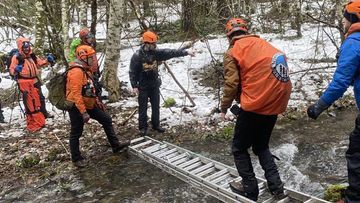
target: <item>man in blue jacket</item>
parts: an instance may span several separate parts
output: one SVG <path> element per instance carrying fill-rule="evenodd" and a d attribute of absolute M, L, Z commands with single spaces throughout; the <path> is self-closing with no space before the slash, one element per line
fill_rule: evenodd
<path fill-rule="evenodd" d="M 166 130 L 160 126 L 160 114 L 159 110 L 160 96 L 159 88 L 161 83 L 158 72 L 158 67 L 161 62 L 175 57 L 179 57 L 189 55 L 193 56 L 193 53 L 183 49 L 157 49 L 156 42 L 157 44 L 157 35 L 153 32 L 147 31 L 142 34 L 142 43 L 141 47 L 131 58 L 129 75 L 132 88 L 134 93 L 138 95 L 138 101 L 139 105 L 138 109 L 139 117 L 139 128 L 141 137 L 147 135 L 147 109 L 148 99 L 150 99 L 152 113 L 151 120 L 152 128 L 158 132 L 162 133 Z"/>
<path fill-rule="evenodd" d="M 315 119 L 334 102 L 342 96 L 349 86 L 353 84 L 355 97 L 358 108 L 360 108 L 360 0 L 354 0 L 346 5 L 342 23 L 346 33 L 346 38 L 341 47 L 336 70 L 334 74 L 333 79 L 326 90 L 317 102 L 309 107 L 307 111 L 309 117 Z M 348 170 L 348 178 L 349 186 L 345 193 L 345 201 L 351 203 L 360 202 L 360 114 L 357 115 L 355 128 L 351 133 L 349 137 L 349 147 L 346 153 L 347 166 Z"/>

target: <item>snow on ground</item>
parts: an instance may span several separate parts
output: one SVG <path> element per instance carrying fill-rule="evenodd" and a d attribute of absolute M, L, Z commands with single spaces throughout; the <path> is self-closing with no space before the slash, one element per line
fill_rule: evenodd
<path fill-rule="evenodd" d="M 161 93 L 164 98 L 174 98 L 177 104 L 170 109 L 163 107 L 163 100 L 161 103 L 161 114 L 162 124 L 166 126 L 171 126 L 183 124 L 187 122 L 197 121 L 201 123 L 205 123 L 211 119 L 217 119 L 218 115 L 211 115 L 212 110 L 218 106 L 218 100 L 214 90 L 208 87 L 203 86 L 191 76 L 193 72 L 210 65 L 212 58 L 208 48 L 210 48 L 212 54 L 217 60 L 222 61 L 223 53 L 228 49 L 228 42 L 224 35 L 214 36 L 208 40 L 197 41 L 191 49 L 195 53 L 194 57 L 187 56 L 173 59 L 167 61 L 172 70 L 177 78 L 183 86 L 190 94 L 196 104 L 196 107 L 190 108 L 193 112 L 189 113 L 182 112 L 182 106 L 191 104 L 181 90 L 166 71 L 163 65 L 160 66 L 160 75 L 162 80 Z M 307 106 L 309 102 L 318 98 L 317 92 L 323 90 L 331 80 L 331 75 L 335 69 L 333 68 L 326 68 L 315 71 L 305 72 L 310 68 L 317 68 L 331 66 L 336 66 L 334 62 L 326 63 L 309 64 L 307 60 L 330 58 L 334 58 L 337 51 L 322 29 L 330 30 L 313 24 L 305 24 L 303 27 L 303 37 L 299 39 L 290 39 L 296 34 L 291 29 L 282 35 L 274 34 L 266 34 L 256 33 L 279 49 L 286 53 L 291 73 L 290 74 L 293 85 L 293 90 L 289 104 L 289 107 Z M 135 38 L 123 40 L 126 44 L 120 53 L 121 60 L 119 64 L 118 75 L 119 79 L 127 84 L 127 89 L 131 91 L 128 75 L 130 60 L 134 52 L 139 49 L 139 40 L 136 36 Z M 11 116 L 12 124 L 16 123 L 20 125 L 19 130 L 25 129 L 25 123 L 20 109 L 17 105 L 12 111 L 10 107 L 4 108 L 5 119 L 8 123 Z M 137 97 L 131 97 L 110 105 L 113 106 L 121 106 L 125 108 L 133 108 L 137 106 Z M 16 84 L 9 78 L 8 73 L 0 75 L 3 81 L 0 83 L 2 89 L 6 89 Z M 158 44 L 158 48 L 169 48 L 176 49 L 180 47 L 183 42 Z M 99 23 L 98 28 L 98 38 L 105 38 L 105 28 Z M 50 103 L 47 103 L 47 107 L 53 114 L 62 115 L 61 111 L 56 110 Z M 9 44 L 1 44 L 0 50 L 10 51 L 11 47 Z M 16 132 L 1 132 L 0 136 L 11 135 L 15 136 Z M 45 68 L 42 75 L 43 79 L 50 72 L 50 68 Z M 137 114 L 132 121 L 133 125 L 137 125 Z M 46 85 L 42 86 L 45 97 L 47 94 Z M 135 23 L 131 22 L 130 27 L 136 27 Z M 320 79 L 326 81 L 323 83 L 319 83 Z M 9 43 L 15 45 L 15 40 Z M 147 116 L 151 115 L 150 108 Z M 348 90 L 347 94 L 352 92 Z M 57 116 L 61 119 L 64 117 Z"/>

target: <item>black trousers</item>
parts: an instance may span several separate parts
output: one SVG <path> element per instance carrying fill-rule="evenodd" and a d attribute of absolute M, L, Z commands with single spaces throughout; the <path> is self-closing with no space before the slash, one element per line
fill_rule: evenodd
<path fill-rule="evenodd" d="M 247 197 L 255 201 L 256 201 L 259 193 L 258 183 L 256 179 L 248 149 L 252 147 L 253 152 L 258 156 L 260 164 L 265 172 L 265 177 L 267 180 L 270 192 L 276 192 L 283 189 L 283 184 L 281 180 L 272 154 L 269 149 L 269 142 L 271 135 L 273 129 L 277 119 L 277 115 L 261 115 L 254 113 L 245 111 L 241 109 L 236 122 L 232 146 L 232 151 L 234 158 L 235 164 L 239 174 L 242 178 L 242 182 Z"/>
<path fill-rule="evenodd" d="M 348 178 L 349 186 L 345 192 L 345 196 L 346 202 L 351 203 L 359 203 L 360 201 L 360 114 L 359 114 L 356 119 L 355 124 L 355 128 L 351 133 L 349 137 L 349 147 L 347 151 L 346 150 L 346 155 L 348 174 Z"/>
<path fill-rule="evenodd" d="M 39 93 L 40 103 L 41 104 L 40 111 L 45 115 L 49 114 L 48 113 L 46 109 L 45 97 L 42 92 L 41 88 L 42 84 L 39 82 L 38 82 L 34 84 L 34 87 L 38 89 Z"/>
<path fill-rule="evenodd" d="M 76 107 L 74 107 L 68 111 L 69 113 L 70 120 L 71 124 L 71 130 L 69 140 L 71 156 L 72 161 L 74 161 L 74 162 L 79 160 L 84 159 L 81 155 L 79 148 L 79 139 L 82 135 L 84 123 L 83 122 L 82 116 L 79 111 Z M 110 116 L 108 114 L 101 110 L 95 107 L 94 109 L 88 109 L 86 110 L 88 114 L 89 114 L 91 118 L 97 120 L 102 126 L 106 134 L 108 140 L 110 144 L 113 149 L 119 147 L 119 141 L 115 134 L 115 132 L 112 124 L 112 120 Z"/>
<path fill-rule="evenodd" d="M 147 111 L 148 99 L 150 99 L 152 113 L 151 118 L 151 123 L 153 128 L 155 128 L 159 127 L 160 123 L 160 109 L 159 111 L 160 105 L 160 91 L 158 87 L 154 87 L 156 88 L 143 89 L 139 89 L 139 93 L 138 100 L 139 105 L 138 110 L 139 116 L 138 121 L 139 119 L 139 129 L 147 129 L 148 126 L 147 121 Z"/>

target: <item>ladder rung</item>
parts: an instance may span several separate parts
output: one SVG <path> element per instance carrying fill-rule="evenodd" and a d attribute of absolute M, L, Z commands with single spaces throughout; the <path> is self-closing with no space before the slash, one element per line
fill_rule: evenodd
<path fill-rule="evenodd" d="M 211 182 L 213 182 L 215 184 L 220 182 L 224 180 L 225 180 L 225 179 L 230 177 L 230 174 L 228 173 L 226 174 L 225 174 L 217 178 L 212 180 Z"/>
<path fill-rule="evenodd" d="M 152 153 L 153 156 L 158 156 L 158 154 L 160 154 L 164 152 L 170 150 L 166 147 L 168 147 L 166 144 L 164 145 L 162 145 L 158 148 L 160 149 Z"/>
<path fill-rule="evenodd" d="M 210 167 L 212 168 L 209 168 L 201 172 L 200 172 L 197 174 L 195 175 L 201 177 L 215 171 L 216 170 L 215 167 Z"/>
<path fill-rule="evenodd" d="M 258 184 L 259 189 L 262 189 L 266 187 L 266 183 L 264 182 L 262 182 Z"/>
<path fill-rule="evenodd" d="M 201 167 L 196 169 L 192 171 L 191 170 L 191 174 L 197 175 L 196 174 L 209 168 L 215 165 L 211 162 L 207 164 L 203 166 L 201 166 Z"/>
<path fill-rule="evenodd" d="M 176 166 L 185 162 L 188 160 L 188 157 L 184 157 L 180 159 L 178 159 L 178 160 L 171 163 L 172 164 Z"/>
<path fill-rule="evenodd" d="M 313 201 L 313 199 L 311 198 L 307 200 L 303 203 L 312 203 Z"/>
<path fill-rule="evenodd" d="M 226 169 L 222 169 L 224 170 L 221 170 L 205 178 L 205 180 L 211 181 L 213 179 L 222 175 L 223 175 L 229 171 Z"/>
<path fill-rule="evenodd" d="M 136 143 L 136 142 L 146 139 L 144 137 L 141 137 L 131 140 L 132 141 L 129 143 L 133 144 L 131 143 Z"/>
<path fill-rule="evenodd" d="M 189 171 L 198 167 L 202 166 L 204 164 L 200 161 L 197 162 L 184 168 L 183 169 L 187 171 Z"/>
<path fill-rule="evenodd" d="M 183 153 L 181 154 L 169 159 L 169 161 L 170 163 L 179 159 L 187 156 L 187 153 Z"/>
<path fill-rule="evenodd" d="M 285 198 L 276 202 L 280 203 L 286 203 L 290 201 L 290 199 L 291 198 L 287 197 Z"/>
<path fill-rule="evenodd" d="M 175 148 L 173 148 L 167 151 L 157 155 L 160 159 L 161 158 L 168 155 L 177 151 L 177 149 Z"/>
<path fill-rule="evenodd" d="M 155 145 L 147 147 L 148 148 L 143 149 L 143 151 L 151 154 L 153 152 L 157 150 L 157 148 L 161 145 L 159 144 L 155 144 Z"/>
<path fill-rule="evenodd" d="M 262 202 L 263 203 L 270 203 L 274 201 L 274 197 L 272 195 L 270 198 Z M 260 192 L 259 195 L 260 197 Z"/>
<path fill-rule="evenodd" d="M 264 189 L 259 189 L 259 196 L 263 195 L 267 190 L 266 188 L 262 188 Z"/>
<path fill-rule="evenodd" d="M 136 145 L 132 147 L 134 149 L 147 145 L 153 142 L 151 141 L 153 140 L 149 140 L 144 142 L 143 142 Z"/>
<path fill-rule="evenodd" d="M 184 163 L 179 165 L 178 167 L 183 168 L 194 163 L 199 161 L 200 159 L 201 158 L 198 157 L 194 158 Z"/>
<path fill-rule="evenodd" d="M 163 159 L 168 161 L 168 163 L 170 159 L 180 154 L 178 153 L 180 152 L 176 151 L 175 152 L 163 157 Z"/>

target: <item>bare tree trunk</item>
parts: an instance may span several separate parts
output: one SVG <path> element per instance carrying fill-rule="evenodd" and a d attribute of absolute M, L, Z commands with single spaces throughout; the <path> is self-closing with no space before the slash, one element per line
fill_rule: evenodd
<path fill-rule="evenodd" d="M 182 3 L 182 28 L 184 32 L 186 32 L 195 33 L 195 29 L 194 16 L 193 7 L 194 9 L 195 4 L 194 0 L 183 0 Z"/>
<path fill-rule="evenodd" d="M 62 24 L 62 30 L 63 46 L 65 58 L 68 58 L 69 48 L 70 44 L 69 33 L 68 35 L 69 29 L 69 1 L 67 0 L 62 0 L 61 5 L 62 5 L 61 8 L 62 16 L 61 14 Z"/>
<path fill-rule="evenodd" d="M 83 27 L 87 27 L 87 1 L 85 0 L 79 0 L 79 16 L 80 26 Z"/>
<path fill-rule="evenodd" d="M 117 76 L 118 67 L 120 56 L 120 47 L 121 21 L 122 17 L 123 5 L 124 0 L 110 0 L 110 8 L 109 25 L 107 29 L 106 52 L 104 67 L 104 71 L 102 79 L 102 83 L 109 94 L 109 102 L 117 102 L 120 98 L 120 82 Z"/>
<path fill-rule="evenodd" d="M 94 36 L 96 35 L 96 31 L 97 17 L 97 0 L 92 0 L 91 7 L 91 17 L 92 15 L 91 23 L 91 27 L 90 31 Z"/>
<path fill-rule="evenodd" d="M 143 4 L 142 2 L 143 8 L 143 15 L 146 16 L 150 15 L 151 13 L 150 7 L 150 3 L 149 0 L 143 0 Z"/>
<path fill-rule="evenodd" d="M 36 14 L 35 33 L 35 39 L 34 52 L 37 54 L 41 54 L 44 48 L 45 36 L 45 26 L 46 20 L 44 17 L 45 15 L 43 6 L 41 0 L 37 0 L 35 4 L 36 10 Z"/>

